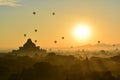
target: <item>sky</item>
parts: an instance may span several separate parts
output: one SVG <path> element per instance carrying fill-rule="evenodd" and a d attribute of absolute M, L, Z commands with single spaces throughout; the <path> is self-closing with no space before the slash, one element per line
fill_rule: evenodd
<path fill-rule="evenodd" d="M 44 48 L 49 47 L 63 47 L 76 46 L 88 44 L 96 44 L 99 39 L 102 43 L 113 44 L 119 44 L 120 42 L 120 14 L 120 0 L 0 0 L 0 49 L 15 49 L 24 44 L 28 38 L 30 38 L 34 41 L 35 40 L 37 40 L 37 45 Z M 87 39 L 82 40 L 82 39 L 75 38 L 75 35 L 73 35 L 73 31 L 77 24 L 83 24 L 82 23 L 87 24 L 91 31 L 91 36 Z M 54 44 L 54 40 L 56 40 L 59 42 L 56 44 Z M 62 36 L 66 38 L 63 40 L 61 39 Z M 35 29 L 39 30 L 35 33 L 34 31 Z M 35 11 L 36 15 L 31 14 Z M 26 38 L 23 34 L 27 34 Z M 55 12 L 55 15 L 52 15 L 53 12 Z"/>

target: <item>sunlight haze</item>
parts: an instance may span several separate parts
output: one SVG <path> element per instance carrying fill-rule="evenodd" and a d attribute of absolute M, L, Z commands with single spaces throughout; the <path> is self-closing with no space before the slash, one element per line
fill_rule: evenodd
<path fill-rule="evenodd" d="M 119 6 L 120 0 L 10 0 L 4 1 L 6 0 L 0 0 L 0 49 L 4 49 L 17 48 L 25 43 L 28 38 L 31 38 L 34 42 L 34 40 L 38 40 L 36 44 L 44 48 L 49 47 L 65 47 L 76 46 L 86 44 L 97 44 L 98 39 L 104 43 L 111 44 L 119 44 L 120 38 L 120 10 L 120 4 Z M 83 22 L 88 26 L 90 30 L 85 29 L 85 31 L 82 38 L 82 41 L 75 38 L 76 37 L 80 36 L 79 31 L 77 31 L 77 35 L 72 36 L 73 31 L 78 23 L 79 24 L 80 23 Z M 53 44 L 56 39 L 58 42 L 57 44 Z M 63 40 L 61 39 L 62 36 L 66 38 Z M 35 29 L 39 30 L 35 33 L 34 31 Z M 37 12 L 34 16 L 33 12 Z M 27 34 L 26 38 L 23 34 Z M 55 15 L 52 14 L 54 11 Z"/>

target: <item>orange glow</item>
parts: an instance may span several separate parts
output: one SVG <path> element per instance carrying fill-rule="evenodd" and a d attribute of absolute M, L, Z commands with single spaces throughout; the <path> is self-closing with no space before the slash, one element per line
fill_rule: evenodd
<path fill-rule="evenodd" d="M 84 24 L 82 24 L 75 26 L 75 27 L 73 31 L 73 35 L 74 33 L 75 38 L 79 39 L 84 40 L 88 39 L 91 35 L 91 31 L 89 26 Z"/>

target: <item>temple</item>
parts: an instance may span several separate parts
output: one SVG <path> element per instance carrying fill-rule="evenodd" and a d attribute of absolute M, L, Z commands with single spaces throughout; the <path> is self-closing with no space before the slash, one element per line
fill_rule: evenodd
<path fill-rule="evenodd" d="M 34 44 L 30 38 L 29 38 L 25 44 L 21 47 L 20 46 L 18 50 L 13 50 L 12 53 L 21 54 L 35 54 L 46 53 L 46 50 L 41 48 L 40 47 L 35 45 L 35 42 Z"/>

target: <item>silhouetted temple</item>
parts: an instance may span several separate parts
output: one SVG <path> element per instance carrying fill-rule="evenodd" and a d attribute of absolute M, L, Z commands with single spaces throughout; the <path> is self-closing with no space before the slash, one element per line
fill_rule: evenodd
<path fill-rule="evenodd" d="M 42 53 L 46 53 L 46 50 L 41 48 L 40 47 L 35 45 L 35 43 L 33 43 L 31 39 L 26 40 L 28 41 L 22 46 L 24 47 L 19 47 L 19 49 L 17 50 L 13 50 L 12 54 L 13 53 L 18 53 L 21 54 L 19 53 L 23 54 L 21 53 L 28 54 L 33 54 Z"/>

